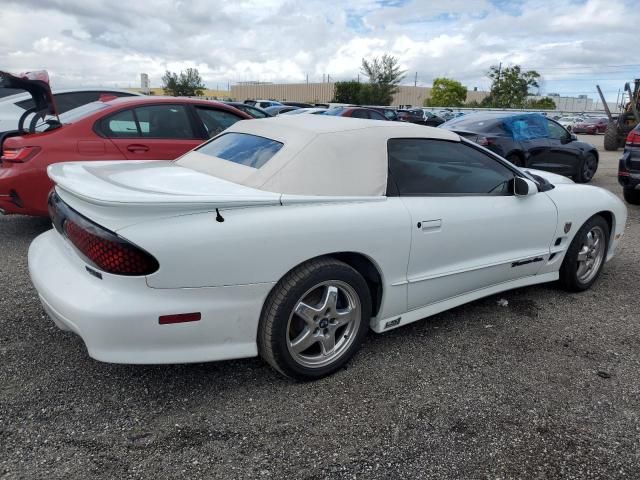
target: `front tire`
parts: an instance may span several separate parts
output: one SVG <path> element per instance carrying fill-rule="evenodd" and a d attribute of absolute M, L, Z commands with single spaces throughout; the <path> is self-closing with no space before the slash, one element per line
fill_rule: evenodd
<path fill-rule="evenodd" d="M 265 303 L 258 328 L 258 347 L 261 357 L 283 375 L 298 380 L 315 380 L 331 374 L 344 366 L 359 348 L 369 328 L 368 323 L 371 316 L 371 295 L 366 282 L 357 271 L 345 263 L 331 258 L 321 258 L 306 262 L 292 270 L 276 285 Z"/>
<path fill-rule="evenodd" d="M 598 278 L 606 260 L 609 238 L 609 227 L 605 219 L 597 215 L 588 220 L 580 229 L 575 236 L 568 249 L 560 269 L 560 284 L 566 290 L 573 292 L 579 292 L 589 289 Z"/>
<path fill-rule="evenodd" d="M 629 203 L 630 204 L 636 205 L 640 205 L 640 190 L 632 189 L 628 188 L 624 188 L 623 193 L 625 201 Z"/>
<path fill-rule="evenodd" d="M 585 157 L 581 162 L 578 168 L 578 172 L 576 174 L 576 181 L 579 183 L 586 183 L 592 180 L 597 170 L 598 166 L 598 161 L 593 153 L 588 153 Z"/>

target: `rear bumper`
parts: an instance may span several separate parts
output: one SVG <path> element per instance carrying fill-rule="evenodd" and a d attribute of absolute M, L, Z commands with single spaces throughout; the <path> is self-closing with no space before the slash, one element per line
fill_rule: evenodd
<path fill-rule="evenodd" d="M 44 309 L 60 328 L 74 332 L 82 338 L 91 357 L 104 362 L 139 364 L 186 363 L 257 356 L 256 335 L 262 305 L 272 286 L 270 283 L 210 288 L 155 289 L 148 287 L 144 277 L 123 277 L 102 273 L 102 280 L 87 273 L 86 265 L 61 236 L 53 229 L 35 238 L 29 249 L 29 269 L 32 281 L 39 294 Z M 193 312 L 201 312 L 202 320 L 194 322 L 160 325 L 158 316 Z"/>

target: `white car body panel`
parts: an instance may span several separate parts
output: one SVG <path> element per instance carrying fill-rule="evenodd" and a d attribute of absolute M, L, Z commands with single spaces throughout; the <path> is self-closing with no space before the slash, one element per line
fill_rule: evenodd
<path fill-rule="evenodd" d="M 612 258 L 626 221 L 626 207 L 615 195 L 596 187 L 577 184 L 546 172 L 532 172 L 557 183 L 554 189 L 525 196 L 444 196 L 392 197 L 376 194 L 378 179 L 363 180 L 356 195 L 321 195 L 311 187 L 306 194 L 276 192 L 233 182 L 177 164 L 149 162 L 96 162 L 53 165 L 49 170 L 59 195 L 72 209 L 146 250 L 159 261 L 160 269 L 145 277 L 126 277 L 102 273 L 102 280 L 94 277 L 69 241 L 54 230 L 35 239 L 29 253 L 30 274 L 46 309 L 56 323 L 81 335 L 92 357 L 105 361 L 129 363 L 166 363 L 217 360 L 255 355 L 258 324 L 263 305 L 273 286 L 289 271 L 309 259 L 327 255 L 356 255 L 370 263 L 380 277 L 382 291 L 379 306 L 369 325 L 378 333 L 503 290 L 556 280 L 565 252 L 581 225 L 599 211 L 613 221 L 608 258 Z M 201 311 L 202 320 L 191 324 L 158 325 L 158 316 Z M 412 128 L 375 127 L 376 135 L 384 137 L 414 136 Z M 253 120 L 240 127 L 244 132 L 280 128 Z M 352 136 L 367 136 L 371 133 L 349 127 Z M 278 136 L 286 142 L 289 130 L 281 128 Z M 430 137 L 432 128 L 420 127 L 423 137 Z M 295 162 L 299 153 L 291 153 L 286 163 Z M 346 123 L 330 119 L 328 124 L 338 127 Z M 312 152 L 311 158 L 321 158 L 321 152 Z"/>

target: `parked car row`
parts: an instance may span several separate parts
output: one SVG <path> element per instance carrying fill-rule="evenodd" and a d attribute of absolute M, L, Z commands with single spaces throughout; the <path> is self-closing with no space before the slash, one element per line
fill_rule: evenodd
<path fill-rule="evenodd" d="M 390 120 L 444 128 L 452 131 L 500 155 L 519 167 L 544 170 L 573 178 L 577 182 L 589 182 L 597 171 L 599 158 L 596 148 L 579 140 L 559 123 L 539 114 L 473 114 L 458 116 L 447 122 L 427 109 L 397 109 L 375 106 L 340 106 L 329 108 L 279 104 L 262 108 L 257 105 L 273 101 L 221 102 L 169 97 L 148 97 L 133 95 L 122 98 L 102 92 L 97 100 L 39 123 L 19 121 L 18 129 L 0 136 L 0 212 L 7 214 L 48 215 L 47 196 L 52 184 L 46 173 L 47 166 L 57 162 L 79 160 L 143 160 L 147 159 L 172 160 L 221 132 L 239 120 L 287 115 L 313 114 L 386 121 Z M 637 140 L 631 139 L 629 152 L 625 151 L 625 170 L 621 169 L 620 180 L 625 182 L 625 198 L 631 202 L 636 198 L 634 170 L 636 166 L 634 150 Z M 48 98 L 47 87 L 35 81 L 31 89 L 32 102 Z M 59 111 L 54 93 L 46 109 Z M 98 90 L 86 90 L 94 96 Z M 92 96 L 84 95 L 83 99 L 92 100 Z"/>
<path fill-rule="evenodd" d="M 591 134 L 604 133 L 608 124 L 608 117 L 576 116 L 564 116 L 557 119 L 558 123 L 564 127 L 569 131 L 576 133 Z"/>
<path fill-rule="evenodd" d="M 210 138 L 218 134 L 237 121 L 253 118 L 246 113 L 224 103 L 187 98 L 130 96 L 119 97 L 110 96 L 57 115 L 55 119 L 32 125 L 26 131 L 22 128 L 2 134 L 0 141 L 0 213 L 48 216 L 47 198 L 53 184 L 47 175 L 47 167 L 54 163 L 81 160 L 173 160 Z M 53 103 L 48 107 L 57 112 L 54 95 Z"/>

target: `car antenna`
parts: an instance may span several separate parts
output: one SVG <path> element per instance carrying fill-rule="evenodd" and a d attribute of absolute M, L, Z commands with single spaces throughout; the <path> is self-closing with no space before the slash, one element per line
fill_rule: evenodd
<path fill-rule="evenodd" d="M 225 220 L 221 215 L 218 208 L 216 208 L 216 221 L 221 223 L 225 221 Z"/>

